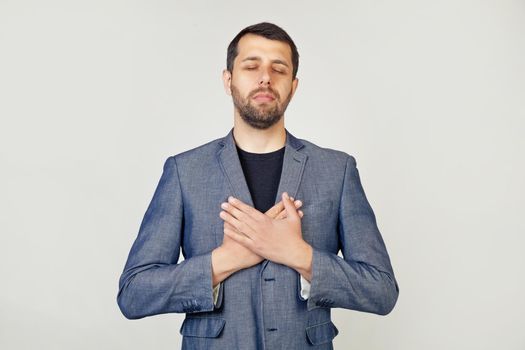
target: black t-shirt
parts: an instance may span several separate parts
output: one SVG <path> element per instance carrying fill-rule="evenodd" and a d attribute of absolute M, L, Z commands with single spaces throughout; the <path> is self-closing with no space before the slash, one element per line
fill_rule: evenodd
<path fill-rule="evenodd" d="M 280 180 L 285 149 L 285 146 L 278 150 L 266 153 L 253 153 L 245 151 L 237 146 L 237 150 L 246 181 L 253 201 L 254 207 L 263 213 L 269 209 L 274 205 Z"/>

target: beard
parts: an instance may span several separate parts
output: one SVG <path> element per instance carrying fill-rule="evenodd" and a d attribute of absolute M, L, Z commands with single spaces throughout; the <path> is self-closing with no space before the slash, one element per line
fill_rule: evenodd
<path fill-rule="evenodd" d="M 290 92 L 283 103 L 281 103 L 280 96 L 276 91 L 269 89 L 256 89 L 249 94 L 247 98 L 243 98 L 237 88 L 232 83 L 231 85 L 232 97 L 235 108 L 238 110 L 241 117 L 247 124 L 257 129 L 267 129 L 280 121 L 291 99 L 292 93 Z M 275 100 L 269 103 L 262 103 L 259 106 L 252 104 L 252 97 L 261 92 L 274 94 Z"/>

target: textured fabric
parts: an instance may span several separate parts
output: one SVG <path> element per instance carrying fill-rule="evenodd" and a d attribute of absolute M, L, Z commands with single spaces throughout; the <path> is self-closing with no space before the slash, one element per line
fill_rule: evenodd
<path fill-rule="evenodd" d="M 277 191 L 282 170 L 282 162 L 284 158 L 285 147 L 275 151 L 264 153 L 255 153 L 246 151 L 237 146 L 237 150 L 240 162 L 255 208 L 264 213 L 273 206 L 273 200 L 276 196 Z M 301 276 L 301 288 L 300 295 L 304 300 L 308 299 L 310 288 L 310 283 Z M 213 296 L 214 304 L 216 306 L 219 292 L 220 283 L 213 288 Z M 271 204 L 268 198 L 272 198 Z"/>
<path fill-rule="evenodd" d="M 119 280 L 117 302 L 125 317 L 133 319 L 164 313 L 187 313 L 179 332 L 183 335 L 182 349 L 333 349 L 332 341 L 339 331 L 331 320 L 331 308 L 342 308 L 384 315 L 392 310 L 397 301 L 399 290 L 385 245 L 376 223 L 376 219 L 363 190 L 354 158 L 345 152 L 319 147 L 308 141 L 296 138 L 286 130 L 286 144 L 281 176 L 275 202 L 279 201 L 283 191 L 303 201 L 301 227 L 303 239 L 313 247 L 312 274 L 309 299 L 305 300 L 300 295 L 300 275 L 289 267 L 266 260 L 254 266 L 236 272 L 220 284 L 216 305 L 213 298 L 211 264 L 211 251 L 222 243 L 224 222 L 218 215 L 220 206 L 231 194 L 253 207 L 253 202 L 236 152 L 232 128 L 226 136 L 166 159 L 162 175 L 147 209 Z M 179 261 L 181 251 L 184 261 Z M 341 250 L 343 257 L 337 255 Z"/>
<path fill-rule="evenodd" d="M 239 158 L 245 179 L 252 199 L 254 204 L 254 208 L 264 213 L 274 205 L 281 174 L 284 155 L 285 147 L 275 151 L 266 153 L 254 153 L 245 151 L 237 147 Z"/>
<path fill-rule="evenodd" d="M 307 300 L 309 296 L 310 290 L 310 284 L 306 279 L 301 276 L 300 277 L 300 285 L 301 287 L 300 294 L 303 300 Z M 217 304 L 220 285 L 221 283 L 217 284 L 213 289 L 213 295 L 214 305 L 216 305 Z"/>

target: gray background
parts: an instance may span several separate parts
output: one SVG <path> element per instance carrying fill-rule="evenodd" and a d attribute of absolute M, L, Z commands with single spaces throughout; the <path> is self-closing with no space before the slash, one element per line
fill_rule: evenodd
<path fill-rule="evenodd" d="M 0 349 L 179 349 L 182 314 L 170 314 L 129 321 L 121 315 L 116 303 L 118 278 L 160 176 L 165 158 L 227 134 L 233 123 L 232 102 L 223 90 L 220 78 L 225 62 L 227 44 L 241 28 L 265 20 L 281 25 L 294 39 L 300 51 L 299 88 L 286 114 L 286 126 L 294 135 L 325 147 L 340 149 L 356 157 L 365 190 L 374 209 L 400 285 L 400 298 L 394 311 L 385 317 L 334 308 L 334 322 L 341 332 L 334 340 L 336 349 L 525 349 L 525 286 L 524 223 L 519 217 L 524 208 L 525 8 L 524 1 L 334 1 L 330 2 L 162 1 L 0 1 L 0 213 Z"/>

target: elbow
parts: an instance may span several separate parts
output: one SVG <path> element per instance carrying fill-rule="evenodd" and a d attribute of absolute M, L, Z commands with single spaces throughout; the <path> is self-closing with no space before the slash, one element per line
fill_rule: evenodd
<path fill-rule="evenodd" d="M 126 308 L 123 307 L 119 305 L 121 312 L 124 316 L 126 319 L 131 320 L 139 319 L 139 317 L 138 317 L 132 313 Z"/>
<path fill-rule="evenodd" d="M 136 308 L 132 306 L 134 305 L 134 304 L 130 298 L 126 295 L 125 291 L 121 290 L 120 290 L 117 296 L 117 303 L 120 310 L 124 317 L 130 320 L 139 319 L 143 317 L 145 316 L 138 314 Z"/>
<path fill-rule="evenodd" d="M 123 314 L 126 319 L 131 320 L 135 320 L 140 318 L 124 309 L 121 307 L 120 309 L 122 314 Z"/>
<path fill-rule="evenodd" d="M 383 316 L 388 315 L 394 308 L 397 302 L 399 294 L 399 288 L 396 280 L 393 277 L 392 279 L 388 278 L 385 282 L 385 288 L 383 300 L 380 306 L 377 311 L 377 314 Z"/>
<path fill-rule="evenodd" d="M 128 305 L 119 301 L 117 301 L 119 307 L 121 312 L 124 316 L 126 319 L 133 320 L 143 318 L 144 316 L 137 313 L 132 310 L 134 309 L 130 306 L 132 305 Z"/>
<path fill-rule="evenodd" d="M 394 308 L 396 304 L 398 294 L 394 294 L 396 295 L 391 296 L 387 299 L 385 301 L 377 311 L 377 315 L 385 316 L 389 314 Z"/>
<path fill-rule="evenodd" d="M 127 304 L 122 301 L 122 298 L 117 298 L 117 303 L 121 312 L 124 316 L 126 318 L 130 320 L 136 319 L 140 318 L 140 317 L 132 312 L 132 308 Z"/>

